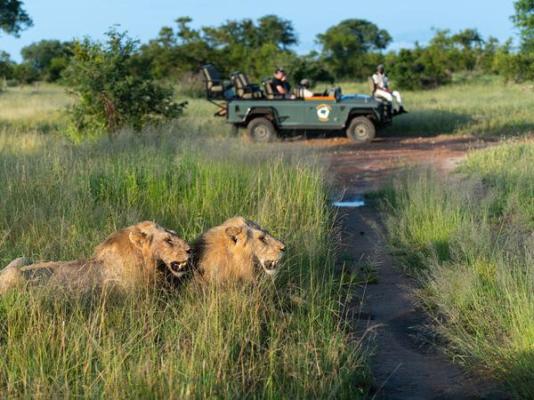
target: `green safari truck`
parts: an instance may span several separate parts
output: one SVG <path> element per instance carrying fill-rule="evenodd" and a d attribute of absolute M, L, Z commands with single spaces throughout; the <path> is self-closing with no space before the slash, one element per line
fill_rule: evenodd
<path fill-rule="evenodd" d="M 343 95 L 340 88 L 334 88 L 321 93 L 315 93 L 313 97 L 305 98 L 299 97 L 297 92 L 291 98 L 274 95 L 270 80 L 263 81 L 263 89 L 249 82 L 247 76 L 241 73 L 234 73 L 229 81 L 222 80 L 218 71 L 211 65 L 205 65 L 202 69 L 205 78 L 207 99 L 218 107 L 217 115 L 225 118 L 235 129 L 246 128 L 250 137 L 256 142 L 269 142 L 290 132 L 301 131 L 343 131 L 353 141 L 362 143 L 371 141 L 375 136 L 377 130 L 391 123 L 394 115 L 391 104 L 371 96 L 357 94 Z"/>

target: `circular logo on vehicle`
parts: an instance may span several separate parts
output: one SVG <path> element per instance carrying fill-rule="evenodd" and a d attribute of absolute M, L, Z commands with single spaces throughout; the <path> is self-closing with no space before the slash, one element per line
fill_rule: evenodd
<path fill-rule="evenodd" d="M 322 122 L 325 122 L 329 120 L 330 113 L 332 109 L 330 105 L 324 104 L 323 104 L 316 106 L 318 119 Z"/>

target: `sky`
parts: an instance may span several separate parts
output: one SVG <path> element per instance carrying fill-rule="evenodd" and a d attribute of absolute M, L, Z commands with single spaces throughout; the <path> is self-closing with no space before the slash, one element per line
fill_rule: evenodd
<path fill-rule="evenodd" d="M 0 40 L 0 49 L 9 52 L 14 60 L 20 61 L 20 49 L 30 43 L 44 39 L 54 39 L 67 40 L 89 36 L 96 39 L 101 39 L 110 26 L 117 24 L 131 36 L 144 42 L 156 37 L 162 26 L 174 26 L 174 20 L 180 16 L 189 16 L 193 18 L 192 26 L 218 25 L 229 19 L 257 18 L 267 14 L 275 14 L 292 21 L 299 38 L 299 45 L 295 48 L 300 54 L 318 48 L 314 37 L 344 19 L 351 18 L 367 19 L 390 33 L 394 39 L 390 47 L 395 50 L 404 47 L 412 47 L 415 42 L 426 43 L 433 35 L 432 28 L 447 28 L 456 31 L 466 28 L 476 28 L 485 37 L 492 35 L 503 41 L 517 34 L 509 18 L 513 13 L 513 0 L 384 0 L 380 2 L 363 0 L 188 0 L 24 0 L 25 8 L 34 21 L 34 26 L 24 31 L 18 39 L 1 33 Z"/>

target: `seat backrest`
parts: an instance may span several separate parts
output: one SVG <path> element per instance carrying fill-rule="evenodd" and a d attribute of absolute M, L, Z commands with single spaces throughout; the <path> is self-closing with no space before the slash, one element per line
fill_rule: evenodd
<path fill-rule="evenodd" d="M 246 87 L 243 83 L 239 75 L 241 74 L 238 72 L 236 72 L 231 75 L 231 80 L 233 85 L 235 89 L 235 91 L 238 97 L 242 97 L 245 93 L 246 91 Z"/>
<path fill-rule="evenodd" d="M 220 72 L 211 64 L 206 64 L 201 68 L 205 79 L 207 90 L 211 89 L 212 87 L 216 85 L 220 85 L 222 80 Z"/>
<path fill-rule="evenodd" d="M 241 73 L 238 73 L 238 79 L 240 80 L 244 87 L 247 87 L 251 85 L 250 81 L 247 75 L 243 73 L 239 72 Z"/>
<path fill-rule="evenodd" d="M 262 84 L 264 89 L 265 95 L 267 99 L 274 99 L 275 96 L 274 91 L 272 85 L 272 81 L 271 79 L 267 79 L 262 82 Z"/>
<path fill-rule="evenodd" d="M 376 85 L 372 77 L 369 77 L 368 79 L 368 83 L 371 94 L 371 95 L 375 95 L 374 94 L 376 90 Z"/>

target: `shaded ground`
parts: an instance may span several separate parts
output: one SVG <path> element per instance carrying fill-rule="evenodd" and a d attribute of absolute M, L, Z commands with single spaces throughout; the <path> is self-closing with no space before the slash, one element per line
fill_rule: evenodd
<path fill-rule="evenodd" d="M 367 331 L 375 351 L 371 366 L 375 380 L 376 399 L 506 399 L 506 395 L 493 389 L 486 383 L 468 376 L 457 366 L 452 364 L 432 343 L 433 339 L 425 329 L 426 315 L 417 305 L 413 293 L 416 283 L 395 267 L 395 261 L 388 253 L 378 211 L 372 205 L 359 208 L 340 208 L 341 248 L 356 271 L 363 265 L 372 265 L 377 269 L 373 272 L 376 282 L 360 289 L 359 298 L 364 297 L 363 307 L 358 302 L 353 305 L 354 328 L 362 332 Z M 465 155 L 468 150 L 487 146 L 491 143 L 468 137 L 437 136 L 432 138 L 384 138 L 364 146 L 355 145 L 343 138 L 318 139 L 307 141 L 305 146 L 313 147 L 320 152 L 328 163 L 334 185 L 348 199 L 379 188 L 401 169 L 413 165 L 431 165 L 444 172 L 450 171 Z"/>

